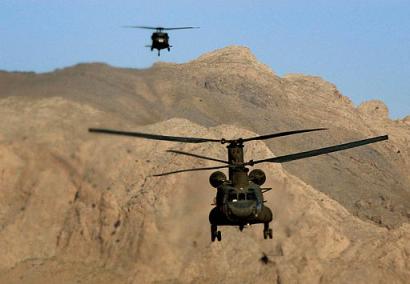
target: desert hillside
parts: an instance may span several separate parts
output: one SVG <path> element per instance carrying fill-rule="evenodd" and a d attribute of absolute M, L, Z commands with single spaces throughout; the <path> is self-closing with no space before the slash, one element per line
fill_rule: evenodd
<path fill-rule="evenodd" d="M 82 64 L 45 74 L 0 72 L 0 251 L 0 283 L 266 283 L 406 283 L 410 276 L 410 119 L 389 120 L 387 107 L 380 101 L 370 101 L 356 107 L 331 84 L 318 77 L 299 75 L 278 76 L 243 47 L 228 47 L 204 55 L 186 64 L 159 63 L 145 70 L 115 68 L 102 64 Z M 218 144 L 189 145 L 89 134 L 87 127 L 104 127 L 164 134 L 222 138 L 235 138 L 303 128 L 328 127 L 328 131 L 279 138 L 268 142 L 252 142 L 247 145 L 245 157 L 257 159 L 312 149 L 388 133 L 390 141 L 281 165 L 263 164 L 259 167 L 267 173 L 267 185 L 274 189 L 265 195 L 275 215 L 273 240 L 263 240 L 261 227 L 253 226 L 241 232 L 236 228 L 222 228 L 223 240 L 219 243 L 210 243 L 208 215 L 215 192 L 208 184 L 209 171 L 152 178 L 151 174 L 194 166 L 210 166 L 214 163 L 165 153 L 166 149 L 176 149 L 225 159 L 226 149 Z M 266 264 L 260 260 L 265 253 L 268 257 Z"/>

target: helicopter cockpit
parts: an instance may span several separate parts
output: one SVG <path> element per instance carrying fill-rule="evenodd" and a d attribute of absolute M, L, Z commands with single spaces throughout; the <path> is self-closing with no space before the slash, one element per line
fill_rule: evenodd
<path fill-rule="evenodd" d="M 228 194 L 228 198 L 227 201 L 230 202 L 234 202 L 246 200 L 255 201 L 257 200 L 256 195 L 253 191 L 245 193 L 243 192 L 238 193 L 234 191 L 232 191 Z"/>
<path fill-rule="evenodd" d="M 261 201 L 257 197 L 257 196 L 252 188 L 250 188 L 246 191 L 240 192 L 232 190 L 227 194 L 226 201 L 226 211 L 230 217 L 234 219 L 239 218 L 243 218 L 252 216 L 256 216 L 259 212 L 261 207 Z"/>

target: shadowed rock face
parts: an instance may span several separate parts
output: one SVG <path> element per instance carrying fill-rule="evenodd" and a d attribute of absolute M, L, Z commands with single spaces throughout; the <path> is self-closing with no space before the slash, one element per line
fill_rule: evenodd
<path fill-rule="evenodd" d="M 230 47 L 204 55 L 186 64 L 159 63 L 146 70 L 120 69 L 101 64 L 83 64 L 46 74 L 0 72 L 0 251 L 0 283 L 142 283 L 146 282 L 185 283 L 215 282 L 248 283 L 276 282 L 343 283 L 404 282 L 410 277 L 409 244 L 410 193 L 409 188 L 410 126 L 407 119 L 392 122 L 383 103 L 374 101 L 365 103 L 357 108 L 331 84 L 317 77 L 298 75 L 277 76 L 243 47 Z M 254 226 L 241 233 L 235 228 L 222 228 L 223 242 L 211 244 L 207 217 L 215 192 L 208 184 L 208 172 L 148 178 L 153 173 L 194 166 L 211 166 L 212 162 L 164 154 L 165 149 L 176 149 L 224 159 L 226 149 L 218 144 L 187 145 L 88 134 L 87 127 L 104 127 L 176 135 L 235 138 L 301 128 L 329 127 L 329 131 L 276 139 L 268 143 L 254 142 L 247 145 L 245 157 L 256 159 L 311 149 L 376 135 L 390 134 L 390 141 L 343 152 L 281 165 L 260 165 L 267 174 L 267 185 L 275 189 L 265 195 L 275 214 L 273 241 L 262 240 L 262 228 Z M 264 254 L 270 259 L 265 264 L 260 261 Z"/>

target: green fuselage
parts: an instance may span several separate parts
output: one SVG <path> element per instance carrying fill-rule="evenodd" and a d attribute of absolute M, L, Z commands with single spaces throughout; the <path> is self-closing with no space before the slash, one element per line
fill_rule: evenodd
<path fill-rule="evenodd" d="M 268 223 L 272 221 L 272 211 L 266 206 L 264 206 L 264 201 L 261 187 L 249 179 L 248 173 L 248 169 L 242 165 L 244 160 L 243 157 L 243 144 L 231 144 L 227 146 L 228 150 L 228 160 L 230 164 L 239 166 L 229 168 L 229 179 L 225 181 L 217 188 L 216 205 L 211 211 L 209 217 L 210 223 L 214 225 L 240 225 L 263 223 Z"/>

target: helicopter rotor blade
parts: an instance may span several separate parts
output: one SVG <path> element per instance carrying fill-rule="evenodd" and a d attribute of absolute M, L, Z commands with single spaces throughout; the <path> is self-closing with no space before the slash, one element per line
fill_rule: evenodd
<path fill-rule="evenodd" d="M 193 143 L 216 142 L 220 142 L 222 141 L 218 139 L 200 138 L 190 137 L 186 137 L 170 136 L 153 134 L 136 132 L 121 131 L 108 129 L 93 128 L 89 128 L 89 132 L 98 133 L 127 136 L 136 137 L 155 140 L 160 140 L 176 142 Z"/>
<path fill-rule="evenodd" d="M 156 30 L 163 29 L 162 27 L 158 27 L 146 26 L 137 26 L 127 25 L 125 26 L 121 26 L 124 28 L 136 28 L 145 29 Z"/>
<path fill-rule="evenodd" d="M 139 26 L 127 25 L 125 26 L 121 26 L 124 28 L 133 28 L 146 29 L 162 31 L 163 30 L 174 30 L 191 29 L 199 29 L 200 27 L 189 26 L 185 27 L 174 27 L 168 28 L 164 27 L 160 27 L 144 26 Z"/>
<path fill-rule="evenodd" d="M 259 140 L 263 140 L 275 138 L 285 136 L 297 134 L 302 133 L 317 131 L 327 130 L 327 128 L 317 128 L 313 129 L 309 129 L 297 130 L 282 132 L 264 135 L 253 137 L 242 139 L 242 142 L 245 142 Z"/>
<path fill-rule="evenodd" d="M 221 139 L 199 138 L 195 137 L 188 137 L 170 136 L 154 134 L 135 132 L 122 131 L 109 129 L 89 128 L 89 132 L 117 135 L 129 136 L 143 138 L 148 139 L 170 141 L 176 142 L 191 143 L 218 142 L 223 144 L 228 143 L 240 143 L 257 140 L 263 140 L 268 139 L 290 135 L 307 132 L 326 130 L 326 128 L 307 129 L 282 132 L 271 134 L 253 137 L 242 139 L 243 138 L 235 139 L 230 139 L 228 140 L 223 138 Z"/>
<path fill-rule="evenodd" d="M 208 157 L 196 154 L 181 151 L 173 150 L 169 150 L 165 151 L 168 152 L 183 155 L 189 156 L 202 159 L 214 161 L 222 163 L 229 164 L 229 162 L 224 160 L 216 159 L 217 158 Z"/>
<path fill-rule="evenodd" d="M 230 167 L 230 165 L 227 165 L 225 166 L 206 167 L 198 168 L 185 169 L 168 172 L 157 174 L 153 174 L 152 176 L 156 177 L 168 175 L 180 173 L 187 172 L 199 171 L 210 170 L 226 168 Z"/>
<path fill-rule="evenodd" d="M 252 160 L 246 163 L 246 165 L 252 165 L 264 162 L 283 163 L 296 160 L 303 159 L 316 156 L 344 150 L 361 146 L 382 141 L 388 140 L 388 135 L 380 136 L 362 140 L 355 141 L 343 144 L 336 145 L 328 147 L 302 152 L 287 155 L 271 158 L 253 161 Z"/>
<path fill-rule="evenodd" d="M 164 30 L 175 30 L 190 29 L 198 29 L 201 27 L 193 27 L 189 26 L 191 27 L 181 27 L 165 28 L 161 28 Z"/>

